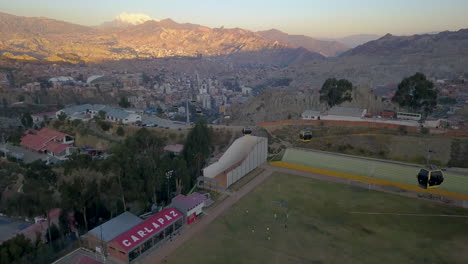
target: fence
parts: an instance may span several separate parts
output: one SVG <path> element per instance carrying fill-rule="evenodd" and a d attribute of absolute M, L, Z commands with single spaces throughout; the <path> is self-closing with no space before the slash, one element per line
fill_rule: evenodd
<path fill-rule="evenodd" d="M 342 126 L 366 127 L 371 128 L 380 128 L 399 129 L 403 126 L 407 132 L 418 132 L 420 128 L 416 126 L 408 126 L 396 124 L 375 122 L 363 121 L 356 121 L 334 120 L 279 120 L 281 121 L 265 122 L 259 123 L 258 126 L 265 127 L 271 127 L 285 125 L 296 125 L 319 124 L 321 123 L 329 125 Z M 468 137 L 468 131 L 442 130 L 444 129 L 430 129 L 430 132 L 443 135 L 457 137 Z"/>

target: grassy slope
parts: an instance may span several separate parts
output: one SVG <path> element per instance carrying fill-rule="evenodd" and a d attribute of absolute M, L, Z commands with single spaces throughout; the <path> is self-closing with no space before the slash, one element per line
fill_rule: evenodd
<path fill-rule="evenodd" d="M 425 163 L 425 156 L 428 148 L 434 151 L 431 162 L 435 164 L 445 166 L 448 162 L 450 158 L 451 144 L 453 138 L 444 136 L 430 135 L 423 135 L 419 133 L 404 133 L 400 131 L 392 129 L 382 129 L 359 127 L 344 127 L 313 124 L 308 126 L 294 125 L 271 129 L 272 134 L 279 139 L 290 142 L 294 146 L 305 148 L 309 148 L 333 152 L 337 152 L 356 155 L 381 158 L 414 163 Z M 311 128 L 314 138 L 311 142 L 305 143 L 299 141 L 298 136 L 302 128 Z"/>
<path fill-rule="evenodd" d="M 380 162 L 356 158 L 333 155 L 294 149 L 287 149 L 287 150 L 282 160 L 286 162 L 335 171 L 343 172 L 361 176 L 371 177 L 409 184 L 417 185 L 416 175 L 418 174 L 420 168 L 416 166 L 413 167 Z M 443 190 L 468 194 L 468 177 L 463 175 L 448 172 L 444 172 L 444 183 L 439 188 Z"/>
<path fill-rule="evenodd" d="M 369 191 L 355 187 L 317 181 L 300 177 L 281 174 L 275 174 L 215 221 L 210 228 L 196 238 L 184 244 L 176 253 L 169 257 L 169 263 L 282 263 L 445 263 L 466 263 L 468 253 L 464 249 L 468 243 L 468 231 L 466 219 L 439 217 L 418 217 L 350 214 L 349 212 L 356 211 L 410 213 L 431 214 L 468 214 L 467 210 L 457 208 L 445 207 L 441 205 L 379 192 Z M 284 229 L 285 213 L 289 209 L 288 230 Z M 288 209 L 273 201 L 283 200 L 288 202 Z M 266 227 L 271 229 L 271 240 L 267 240 Z M 274 220 L 274 213 L 278 213 L 278 219 Z"/>

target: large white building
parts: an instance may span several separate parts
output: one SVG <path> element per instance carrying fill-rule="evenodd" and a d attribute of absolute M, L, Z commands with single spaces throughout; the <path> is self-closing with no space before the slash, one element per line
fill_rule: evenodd
<path fill-rule="evenodd" d="M 217 183 L 218 187 L 224 188 L 228 187 L 256 168 L 267 160 L 268 148 L 268 143 L 267 138 L 254 136 L 243 136 L 243 137 L 236 139 L 233 143 L 217 162 L 214 163 L 203 169 L 203 176 L 207 178 L 214 179 Z"/>
<path fill-rule="evenodd" d="M 321 112 L 320 111 L 312 110 L 306 110 L 301 114 L 301 118 L 304 120 L 319 120 Z"/>
<path fill-rule="evenodd" d="M 57 117 L 63 113 L 67 115 L 67 118 L 73 120 L 77 119 L 82 120 L 88 120 L 99 114 L 100 111 L 105 112 L 105 117 L 106 121 L 113 122 L 121 122 L 124 124 L 129 124 L 134 123 L 141 120 L 141 115 L 137 114 L 135 110 L 123 109 L 113 107 L 99 104 L 94 105 L 90 104 L 86 104 L 82 105 L 78 105 L 70 107 L 57 111 L 56 115 Z"/>
<path fill-rule="evenodd" d="M 320 119 L 325 120 L 335 120 L 356 121 L 362 121 L 367 112 L 367 109 L 362 109 L 354 107 L 345 107 L 335 106 L 330 109 L 324 113 L 320 114 Z"/>

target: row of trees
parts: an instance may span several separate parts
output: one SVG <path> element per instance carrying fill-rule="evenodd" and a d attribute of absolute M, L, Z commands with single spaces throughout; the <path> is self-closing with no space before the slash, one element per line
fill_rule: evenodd
<path fill-rule="evenodd" d="M 425 114 L 426 116 L 432 112 L 437 103 L 437 91 L 434 87 L 433 83 L 427 79 L 425 75 L 421 73 L 417 73 L 412 76 L 403 79 L 398 86 L 398 90 L 392 100 L 400 106 L 406 108 L 410 111 L 415 112 L 419 111 Z M 320 91 L 320 102 L 327 104 L 330 107 L 352 101 L 353 84 L 349 81 L 345 79 L 338 80 L 334 78 L 330 78 L 325 81 Z"/>
<path fill-rule="evenodd" d="M 41 215 L 46 216 L 50 210 L 57 207 L 75 212 L 76 223 L 83 234 L 101 222 L 129 209 L 138 213 L 150 210 L 153 204 L 160 205 L 167 204 L 172 196 L 178 193 L 186 193 L 192 189 L 201 170 L 210 154 L 211 148 L 211 132 L 205 121 L 199 121 L 190 132 L 185 144 L 183 154 L 179 156 L 171 155 L 164 152 L 165 140 L 144 128 L 114 146 L 111 151 L 111 156 L 105 160 L 96 160 L 87 155 L 74 155 L 67 161 L 57 167 L 51 167 L 38 162 L 23 166 L 24 181 L 23 192 L 17 193 L 7 201 L 3 201 L 5 212 L 18 215 L 31 217 Z M 56 229 L 62 230 L 67 228 L 67 224 L 57 227 L 48 223 L 47 241 L 52 241 L 57 238 Z"/>

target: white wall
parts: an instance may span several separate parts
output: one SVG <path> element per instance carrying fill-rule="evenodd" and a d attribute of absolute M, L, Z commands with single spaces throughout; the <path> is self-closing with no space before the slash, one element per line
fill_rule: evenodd
<path fill-rule="evenodd" d="M 227 173 L 227 187 L 228 187 L 256 168 L 267 160 L 268 147 L 268 143 L 266 138 L 263 140 L 259 140 L 252 150 L 242 162 L 238 167 Z"/>
<path fill-rule="evenodd" d="M 362 118 L 358 117 L 343 116 L 333 115 L 321 115 L 320 118 L 322 120 L 334 120 L 351 121 L 365 121 Z"/>
<path fill-rule="evenodd" d="M 190 210 L 187 212 L 187 216 L 191 216 L 194 213 L 196 213 L 197 216 L 201 214 L 202 212 L 202 210 L 204 206 L 204 202 L 202 203 L 201 203 L 194 208 Z"/>

